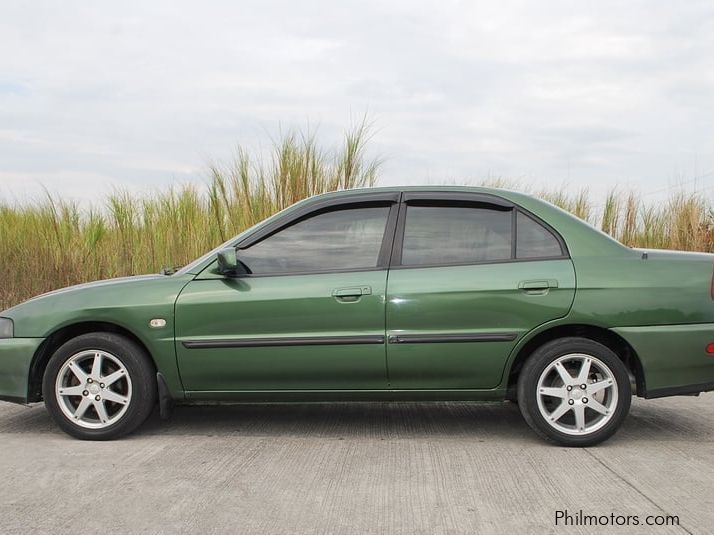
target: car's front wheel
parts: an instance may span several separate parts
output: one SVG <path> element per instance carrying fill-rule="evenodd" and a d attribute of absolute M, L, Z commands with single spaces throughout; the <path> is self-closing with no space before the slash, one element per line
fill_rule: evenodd
<path fill-rule="evenodd" d="M 131 432 L 144 422 L 151 412 L 156 399 L 156 383 L 154 370 L 145 352 L 130 339 L 111 333 L 91 333 L 82 335 L 67 342 L 56 351 L 49 361 L 43 377 L 43 395 L 47 409 L 58 425 L 67 433 L 77 438 L 91 440 L 110 440 Z"/>
<path fill-rule="evenodd" d="M 518 384 L 518 403 L 524 419 L 540 435 L 550 441 L 567 446 L 591 446 L 606 440 L 619 428 L 629 411 L 631 400 L 631 387 L 627 369 L 619 357 L 604 345 L 585 338 L 568 337 L 552 341 L 538 348 L 527 360 L 520 374 Z"/>

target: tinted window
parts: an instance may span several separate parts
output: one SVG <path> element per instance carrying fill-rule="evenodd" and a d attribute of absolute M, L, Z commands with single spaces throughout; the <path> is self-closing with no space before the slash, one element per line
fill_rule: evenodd
<path fill-rule="evenodd" d="M 516 258 L 530 258 L 553 257 L 562 256 L 563 253 L 560 244 L 553 234 L 539 223 L 528 216 L 519 212 L 517 216 L 517 233 Z"/>
<path fill-rule="evenodd" d="M 506 260 L 511 258 L 512 214 L 511 210 L 500 210 L 478 207 L 456 206 L 410 206 L 407 208 L 402 255 L 402 265 L 420 265 L 474 263 L 488 261 Z"/>
<path fill-rule="evenodd" d="M 368 268 L 377 266 L 379 253 L 389 210 L 389 206 L 380 206 L 337 210 L 320 214 L 299 222 L 238 253 L 238 257 L 255 274 L 270 274 Z"/>

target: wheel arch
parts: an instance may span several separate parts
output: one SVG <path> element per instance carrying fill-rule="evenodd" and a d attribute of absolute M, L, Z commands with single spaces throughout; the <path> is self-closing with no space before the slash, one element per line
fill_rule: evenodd
<path fill-rule="evenodd" d="M 536 349 L 546 343 L 559 338 L 576 336 L 592 340 L 604 345 L 614 352 L 624 363 L 630 375 L 635 393 L 642 398 L 646 394 L 646 389 L 644 371 L 640 358 L 634 349 L 623 337 L 611 330 L 603 327 L 586 324 L 569 324 L 550 327 L 532 336 L 519 350 L 510 367 L 507 386 L 508 397 L 515 399 L 516 386 L 521 369 L 528 358 Z"/>
<path fill-rule="evenodd" d="M 68 341 L 81 335 L 95 332 L 112 333 L 121 335 L 131 340 L 144 350 L 155 370 L 157 368 L 155 360 L 147 345 L 141 339 L 128 329 L 115 323 L 103 321 L 84 321 L 63 326 L 52 332 L 38 348 L 32 360 L 29 371 L 28 384 L 28 402 L 42 401 L 42 383 L 44 372 L 51 357 L 58 348 Z"/>

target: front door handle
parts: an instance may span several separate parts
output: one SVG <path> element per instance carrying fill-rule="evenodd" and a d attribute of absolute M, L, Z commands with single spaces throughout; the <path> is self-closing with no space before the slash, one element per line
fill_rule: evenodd
<path fill-rule="evenodd" d="M 544 292 L 552 288 L 558 288 L 558 281 L 551 279 L 547 280 L 543 279 L 544 280 L 528 280 L 520 281 L 517 287 L 525 292 Z"/>
<path fill-rule="evenodd" d="M 345 302 L 353 302 L 359 300 L 360 297 L 364 295 L 371 295 L 372 292 L 371 287 L 367 286 L 358 287 L 340 288 L 333 290 L 332 294 L 337 300 Z"/>

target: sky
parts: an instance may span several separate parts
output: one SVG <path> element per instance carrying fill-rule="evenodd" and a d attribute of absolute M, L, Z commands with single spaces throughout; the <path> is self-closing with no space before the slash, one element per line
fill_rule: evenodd
<path fill-rule="evenodd" d="M 464 183 L 504 177 L 530 187 L 588 189 L 598 196 L 610 188 L 634 189 L 656 201 L 679 186 L 714 197 L 714 2 L 706 1 L 462 1 L 242 1 L 60 2 L 0 0 L 0 198 L 22 201 L 40 196 L 43 188 L 83 202 L 97 202 L 116 187 L 138 192 L 184 182 L 205 183 L 208 163 L 230 158 L 238 144 L 262 151 L 281 130 L 311 126 L 325 146 L 336 146 L 343 131 L 366 113 L 375 126 L 370 153 L 384 158 L 380 185 Z"/>

